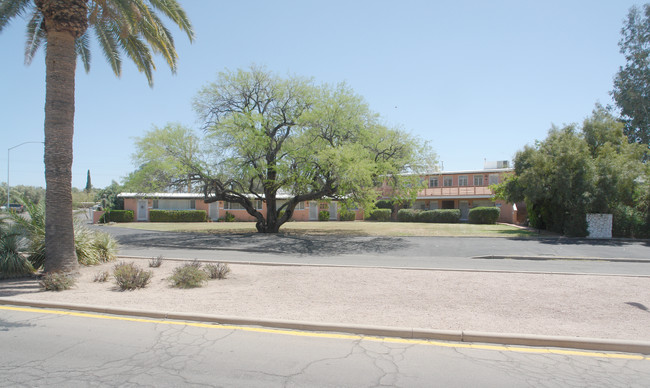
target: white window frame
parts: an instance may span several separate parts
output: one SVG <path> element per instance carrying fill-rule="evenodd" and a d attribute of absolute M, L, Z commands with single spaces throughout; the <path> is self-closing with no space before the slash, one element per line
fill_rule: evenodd
<path fill-rule="evenodd" d="M 451 176 L 447 176 L 449 177 L 443 177 L 443 186 L 446 187 L 452 187 L 453 185 L 453 177 Z"/>
<path fill-rule="evenodd" d="M 483 175 L 474 175 L 473 178 L 474 186 L 483 186 Z"/>
<path fill-rule="evenodd" d="M 429 183 L 428 187 L 431 188 L 439 187 L 439 181 L 438 177 L 429 177 Z"/>
<path fill-rule="evenodd" d="M 490 174 L 489 177 L 489 185 L 498 184 L 499 182 L 499 174 Z"/>
<path fill-rule="evenodd" d="M 462 175 L 458 176 L 458 186 L 468 186 L 468 176 L 466 175 Z"/>

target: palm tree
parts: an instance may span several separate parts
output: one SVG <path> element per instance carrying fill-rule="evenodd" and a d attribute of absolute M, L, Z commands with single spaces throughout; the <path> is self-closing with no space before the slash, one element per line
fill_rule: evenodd
<path fill-rule="evenodd" d="M 74 107 L 76 57 L 80 58 L 87 72 L 90 64 L 90 36 L 94 33 L 105 56 L 117 77 L 121 72 L 121 59 L 124 54 L 133 61 L 139 70 L 145 74 L 151 87 L 153 83 L 152 71 L 156 68 L 151 54 L 161 54 L 173 72 L 175 73 L 177 56 L 172 36 L 156 12 L 163 14 L 185 32 L 192 42 L 194 35 L 190 21 L 176 0 L 32 0 L 0 0 L 0 33 L 13 17 L 28 16 L 25 61 L 28 65 L 39 47 L 46 45 L 46 84 L 44 132 L 45 136 L 46 215 L 45 272 L 75 272 L 79 269 L 75 251 L 72 212 L 71 179 Z"/>

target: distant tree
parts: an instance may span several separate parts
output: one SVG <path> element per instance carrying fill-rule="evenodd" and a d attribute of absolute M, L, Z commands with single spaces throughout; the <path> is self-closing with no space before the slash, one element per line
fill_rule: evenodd
<path fill-rule="evenodd" d="M 614 89 L 611 93 L 617 106 L 620 110 L 625 126 L 624 131 L 630 142 L 636 142 L 646 146 L 645 154 L 647 159 L 650 146 L 650 4 L 646 4 L 641 7 L 633 6 L 630 10 L 624 25 L 621 31 L 622 37 L 619 43 L 621 53 L 625 56 L 626 64 L 620 68 L 614 79 Z"/>
<path fill-rule="evenodd" d="M 10 202 L 14 203 L 26 201 L 32 203 L 37 204 L 45 199 L 45 189 L 41 187 L 21 185 L 12 186 L 10 192 L 11 197 Z M 7 200 L 6 183 L 3 183 L 0 187 L 0 203 L 5 204 Z"/>
<path fill-rule="evenodd" d="M 191 165 L 194 179 L 201 182 L 205 198 L 209 201 L 223 200 L 240 204 L 256 219 L 257 231 L 265 233 L 277 233 L 281 225 L 291 218 L 297 205 L 302 202 L 324 199 L 336 199 L 371 209 L 377 197 L 376 183 L 386 179 L 404 196 L 412 196 L 418 189 L 419 180 L 416 174 L 404 176 L 404 172 L 419 172 L 421 168 L 430 166 L 435 158 L 425 143 L 400 130 L 388 128 L 380 123 L 377 115 L 370 110 L 366 102 L 345 85 L 331 86 L 317 86 L 312 81 L 297 77 L 281 78 L 262 69 L 253 67 L 248 71 L 225 72 L 220 74 L 217 81 L 203 88 L 195 98 L 195 108 L 203 120 L 207 138 L 216 145 L 210 163 Z M 256 200 L 265 201 L 267 210 L 265 215 L 254 206 Z M 287 197 L 286 201 L 279 201 L 280 194 Z"/>
<path fill-rule="evenodd" d="M 98 190 L 95 196 L 95 201 L 100 203 L 100 206 L 106 210 L 110 209 L 123 210 L 124 208 L 124 202 L 123 198 L 118 197 L 118 193 L 119 194 L 125 190 L 120 184 L 113 180 L 110 185 L 102 189 Z"/>
<path fill-rule="evenodd" d="M 179 124 L 171 123 L 162 128 L 154 128 L 135 140 L 135 151 L 132 156 L 133 162 L 138 166 L 137 170 L 129 174 L 125 179 L 124 185 L 127 190 L 138 192 L 158 192 L 171 188 L 191 192 L 191 172 L 194 164 L 201 163 L 205 158 L 204 153 L 201 148 L 201 140 L 192 130 Z"/>
<path fill-rule="evenodd" d="M 91 189 L 92 191 L 92 187 L 90 171 L 89 169 L 87 172 L 87 180 L 86 185 L 84 190 L 86 193 L 90 193 Z"/>
<path fill-rule="evenodd" d="M 558 128 L 553 126 L 545 140 L 536 142 L 535 146 L 527 146 L 515 155 L 515 175 L 493 188 L 496 197 L 512 202 L 526 201 L 530 221 L 532 226 L 568 235 L 586 236 L 585 214 L 589 212 L 602 213 L 612 212 L 613 208 L 620 204 L 628 205 L 635 203 L 644 168 L 641 158 L 643 146 L 628 143 L 621 124 L 604 108 L 597 106 L 591 117 L 587 118 L 580 129 L 574 124 Z"/>

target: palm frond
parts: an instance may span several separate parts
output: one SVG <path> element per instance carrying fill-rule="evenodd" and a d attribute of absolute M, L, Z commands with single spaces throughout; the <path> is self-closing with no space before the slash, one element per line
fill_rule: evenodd
<path fill-rule="evenodd" d="M 134 35 L 129 35 L 125 37 L 120 37 L 120 43 L 127 55 L 136 65 L 139 71 L 145 73 L 150 86 L 153 87 L 153 70 L 155 70 L 155 66 L 150 49 L 141 39 Z"/>
<path fill-rule="evenodd" d="M 77 55 L 81 60 L 84 66 L 85 71 L 88 73 L 90 70 L 91 55 L 90 50 L 89 32 L 87 30 L 84 34 L 75 40 L 75 48 Z"/>
<path fill-rule="evenodd" d="M 9 21 L 15 17 L 23 15 L 28 8 L 34 8 L 34 5 L 31 0 L 0 0 L 0 33 L 6 25 L 8 25 Z"/>
<path fill-rule="evenodd" d="M 194 36 L 194 31 L 190 21 L 185 12 L 176 0 L 150 0 L 151 6 L 160 11 L 177 25 L 180 29 L 186 33 L 190 41 L 193 42 Z"/>
<path fill-rule="evenodd" d="M 46 31 L 42 28 L 43 24 L 43 16 L 38 10 L 34 10 L 31 18 L 27 25 L 25 51 L 25 64 L 27 65 L 31 64 L 34 56 L 40 47 L 46 40 Z"/>
<path fill-rule="evenodd" d="M 103 20 L 99 20 L 95 25 L 95 33 L 97 36 L 104 55 L 112 69 L 117 76 L 121 76 L 121 56 L 115 34 L 115 30 L 112 25 Z"/>

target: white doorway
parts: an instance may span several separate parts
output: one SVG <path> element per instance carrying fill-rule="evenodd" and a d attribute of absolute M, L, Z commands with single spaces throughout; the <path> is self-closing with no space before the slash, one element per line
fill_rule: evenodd
<path fill-rule="evenodd" d="M 214 221 L 218 220 L 219 218 L 219 213 L 218 202 L 213 202 L 209 204 L 209 218 Z"/>
<path fill-rule="evenodd" d="M 310 221 L 314 221 L 318 220 L 319 208 L 319 203 L 316 201 L 310 201 L 309 204 L 309 219 Z"/>
<path fill-rule="evenodd" d="M 330 216 L 330 220 L 337 220 L 337 203 L 335 202 L 331 202 L 329 208 Z"/>
<path fill-rule="evenodd" d="M 138 200 L 137 205 L 138 203 L 137 212 L 137 220 L 140 221 L 148 221 L 147 206 L 148 208 L 148 200 L 144 199 L 145 200 Z"/>
<path fill-rule="evenodd" d="M 469 216 L 469 202 L 467 201 L 459 201 L 459 208 L 461 212 L 460 220 L 463 221 L 467 221 Z"/>

